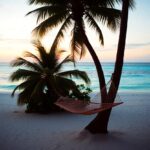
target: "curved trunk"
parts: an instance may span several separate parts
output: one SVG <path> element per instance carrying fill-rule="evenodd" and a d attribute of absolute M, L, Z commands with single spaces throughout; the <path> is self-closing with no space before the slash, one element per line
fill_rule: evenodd
<path fill-rule="evenodd" d="M 82 36 L 83 34 L 84 42 L 85 44 L 88 49 L 89 53 L 90 53 L 96 67 L 96 69 L 99 81 L 99 84 L 101 96 L 101 102 L 104 103 L 106 101 L 107 97 L 107 89 L 105 88 L 106 86 L 105 79 L 102 67 L 100 62 L 95 52 L 88 39 L 86 35 L 83 33 Z"/>
<path fill-rule="evenodd" d="M 110 99 L 111 101 L 109 102 L 114 102 L 118 89 L 121 77 L 122 70 L 124 57 L 125 46 L 126 34 L 127 28 L 128 16 L 128 12 L 129 0 L 123 0 L 122 12 L 121 21 L 120 32 L 118 46 L 116 59 L 115 68 L 113 76 L 113 81 L 110 87 L 108 95 L 111 99 Z M 107 128 L 111 112 L 111 109 L 105 111 L 98 113 L 98 114 L 94 120 L 87 126 L 86 125 L 85 129 L 91 132 L 92 133 L 107 133 Z M 116 89 L 114 93 L 114 84 Z"/>
<path fill-rule="evenodd" d="M 125 46 L 126 38 L 127 29 L 128 15 L 129 0 L 123 0 L 122 14 L 121 23 L 119 39 L 117 52 L 116 59 L 115 67 L 114 71 L 113 78 L 112 77 L 113 84 L 111 84 L 109 91 L 109 97 L 111 97 L 112 101 L 113 102 L 115 98 L 119 87 L 122 71 L 124 59 Z M 113 86 L 115 86 L 115 91 L 114 93 Z"/>
<path fill-rule="evenodd" d="M 79 0 L 71 0 L 72 7 L 72 11 L 75 12 L 71 15 L 73 15 L 73 19 L 74 19 L 77 25 L 77 29 L 79 30 L 81 35 L 83 39 L 82 40 L 83 42 L 86 46 L 89 52 L 90 53 L 96 67 L 98 77 L 99 81 L 99 84 L 101 96 L 102 102 L 104 102 L 107 96 L 107 91 L 104 87 L 106 86 L 105 81 L 104 75 L 101 64 L 96 54 L 87 37 L 83 28 L 82 20 L 84 13 L 84 8 L 82 2 Z"/>

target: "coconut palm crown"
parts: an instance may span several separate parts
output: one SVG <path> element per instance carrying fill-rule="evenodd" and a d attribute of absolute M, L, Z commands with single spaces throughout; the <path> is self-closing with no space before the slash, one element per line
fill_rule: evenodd
<path fill-rule="evenodd" d="M 75 70 L 63 71 L 61 70 L 64 64 L 70 62 L 72 62 L 72 57 L 68 56 L 60 62 L 59 59 L 60 54 L 65 51 L 58 51 L 52 52 L 54 51 L 47 52 L 40 42 L 39 41 L 33 43 L 38 53 L 38 56 L 30 52 L 25 52 L 24 57 L 31 58 L 32 58 L 32 61 L 21 57 L 18 58 L 12 62 L 12 66 L 14 67 L 23 66 L 23 68 L 16 69 L 18 70 L 14 72 L 13 72 L 11 76 L 10 77 L 11 81 L 21 81 L 21 83 L 17 86 L 16 87 L 12 93 L 12 97 L 18 88 L 20 92 L 18 96 L 18 104 L 26 104 L 30 102 L 33 98 L 37 98 L 45 93 L 48 93 L 50 100 L 53 96 L 57 98 L 60 96 L 65 96 L 69 94 L 69 92 L 75 92 L 81 94 L 77 87 L 76 83 L 72 80 L 68 78 L 74 77 L 82 79 L 85 83 L 89 84 L 90 80 L 87 75 L 84 71 Z M 56 99 L 52 100 L 52 101 L 56 101 Z"/>
<path fill-rule="evenodd" d="M 58 45 L 60 41 L 64 36 L 64 32 L 70 27 L 72 27 L 72 30 L 71 47 L 73 59 L 75 59 L 76 54 L 80 54 L 80 58 L 85 55 L 86 49 L 87 48 L 95 64 L 99 80 L 99 85 L 102 98 L 102 101 L 105 101 L 107 93 L 106 89 L 102 94 L 101 90 L 106 86 L 104 75 L 100 61 L 88 39 L 86 35 L 85 24 L 86 21 L 88 25 L 95 30 L 99 37 L 100 42 L 103 46 L 104 42 L 102 31 L 98 24 L 97 25 L 97 21 L 100 22 L 105 25 L 110 29 L 114 31 L 115 30 L 116 30 L 120 23 L 121 14 L 121 10 L 115 9 L 115 4 L 118 3 L 122 2 L 122 0 L 29 0 L 29 4 L 41 5 L 39 6 L 42 6 L 28 13 L 27 15 L 32 14 L 36 14 L 37 16 L 37 23 L 39 23 L 37 27 L 33 30 L 33 32 L 36 36 L 43 37 L 47 31 L 51 30 L 59 25 L 62 25 L 61 26 L 57 34 L 52 46 L 52 50 L 55 50 Z M 130 5 L 132 8 L 133 4 L 133 0 L 130 0 Z"/>
<path fill-rule="evenodd" d="M 34 14 L 33 13 L 37 15 L 37 23 L 40 23 L 39 24 L 33 31 L 33 33 L 37 36 L 42 37 L 50 30 L 61 24 L 61 26 L 52 46 L 53 49 L 55 49 L 60 41 L 64 36 L 64 32 L 71 26 L 72 28 L 72 32 L 71 47 L 73 56 L 75 56 L 75 54 L 80 54 L 81 58 L 85 53 L 85 44 L 83 38 L 83 32 L 84 32 L 85 35 L 85 23 L 86 21 L 88 25 L 95 30 L 99 37 L 100 42 L 103 46 L 104 42 L 102 31 L 100 27 L 98 25 L 96 21 L 97 20 L 106 25 L 109 29 L 114 30 L 119 26 L 121 13 L 120 10 L 115 9 L 114 6 L 115 2 L 118 2 L 118 0 L 94 0 L 96 1 L 88 0 L 29 0 L 30 5 L 31 4 L 37 4 L 41 6 L 41 7 L 29 12 L 27 15 L 32 14 Z"/>
<path fill-rule="evenodd" d="M 118 2 L 118 0 L 97 0 L 93 1 L 89 0 L 29 0 L 30 4 L 34 4 L 42 6 L 28 13 L 27 15 L 32 14 L 36 14 L 37 16 L 37 23 L 39 23 L 37 27 L 33 30 L 33 32 L 36 38 L 39 37 L 43 37 L 47 31 L 51 30 L 59 25 L 61 25 L 59 30 L 53 43 L 51 49 L 55 50 L 59 44 L 62 38 L 64 38 L 64 34 L 68 29 L 72 28 L 71 36 L 72 35 L 70 42 L 71 41 L 70 45 L 71 47 L 71 54 L 74 60 L 75 60 L 76 56 L 79 55 L 81 59 L 85 54 L 87 48 L 93 60 L 96 67 L 97 72 L 99 81 L 99 85 L 102 99 L 102 102 L 104 102 L 107 96 L 107 92 L 106 90 L 102 93 L 101 91 L 106 85 L 102 68 L 100 61 L 97 55 L 89 41 L 86 32 L 85 21 L 88 25 L 95 30 L 99 37 L 100 42 L 103 46 L 104 42 L 103 35 L 101 29 L 97 23 L 96 20 L 107 26 L 108 28 L 112 30 L 116 30 L 120 22 L 120 18 L 121 14 L 120 10 L 115 9 L 114 6 L 115 2 Z"/>

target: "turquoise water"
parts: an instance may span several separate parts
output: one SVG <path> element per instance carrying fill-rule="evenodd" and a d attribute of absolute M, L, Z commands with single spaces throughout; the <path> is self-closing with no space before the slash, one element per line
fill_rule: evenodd
<path fill-rule="evenodd" d="M 150 90 L 150 63 L 125 63 L 123 68 L 123 72 L 120 85 L 119 91 L 122 92 L 149 92 Z M 12 92 L 12 91 L 15 87 L 18 84 L 16 83 L 12 83 L 9 81 L 9 77 L 11 73 L 16 69 L 11 67 L 10 67 L 9 63 L 0 63 L 0 92 Z M 76 65 L 76 69 L 79 69 L 87 72 L 91 80 L 91 86 L 90 84 L 91 89 L 95 92 L 98 92 L 99 89 L 97 76 L 96 71 L 96 70 L 93 63 L 85 62 L 83 63 L 79 63 Z M 107 81 L 109 81 L 112 73 L 113 72 L 114 64 L 112 63 L 102 63 L 106 80 Z M 67 64 L 64 69 L 65 70 L 69 70 L 74 69 L 74 66 L 71 64 Z M 80 80 L 76 80 L 76 82 L 81 83 L 81 81 Z"/>

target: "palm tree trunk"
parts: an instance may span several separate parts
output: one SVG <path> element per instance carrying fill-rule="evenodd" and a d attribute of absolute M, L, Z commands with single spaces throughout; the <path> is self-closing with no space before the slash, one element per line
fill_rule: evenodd
<path fill-rule="evenodd" d="M 99 81 L 100 90 L 101 96 L 101 101 L 102 103 L 106 102 L 107 96 L 107 91 L 106 86 L 105 79 L 102 67 L 100 61 L 97 56 L 87 37 L 83 31 L 82 35 L 84 39 L 84 42 L 86 46 L 88 49 L 89 53 L 90 53 L 96 67 L 98 77 Z"/>
<path fill-rule="evenodd" d="M 87 37 L 83 28 L 82 20 L 84 9 L 81 1 L 79 0 L 71 0 L 72 7 L 73 11 L 74 12 L 73 17 L 77 25 L 83 39 L 83 42 L 86 46 L 89 52 L 90 53 L 96 67 L 98 77 L 99 81 L 99 84 L 101 96 L 102 102 L 104 102 L 105 101 L 107 96 L 107 91 L 105 87 L 104 89 L 105 85 L 106 87 L 104 75 L 101 64 L 96 54 Z"/>
<path fill-rule="evenodd" d="M 122 11 L 121 21 L 120 32 L 118 46 L 117 54 L 116 59 L 115 68 L 113 76 L 113 81 L 110 87 L 109 94 L 108 92 L 108 97 L 111 97 L 110 102 L 113 102 L 115 99 L 118 89 L 121 77 L 123 64 L 124 56 L 125 47 L 126 35 L 127 30 L 128 14 L 129 0 L 123 0 Z M 107 133 L 107 129 L 110 116 L 111 112 L 111 109 L 105 111 L 98 113 L 98 114 L 94 120 L 88 125 L 84 128 L 87 130 L 91 132 L 92 133 Z M 114 85 L 116 90 L 114 92 Z"/>
<path fill-rule="evenodd" d="M 129 0 L 123 0 L 122 16 L 121 23 L 120 32 L 118 46 L 117 54 L 116 59 L 115 67 L 113 77 L 113 83 L 114 85 L 111 84 L 111 86 L 109 92 L 109 97 L 111 97 L 112 101 L 113 102 L 115 98 L 119 87 L 122 71 L 124 59 L 125 46 L 126 38 L 127 28 L 128 18 L 128 14 Z M 113 86 L 115 86 L 115 93 L 113 90 Z"/>

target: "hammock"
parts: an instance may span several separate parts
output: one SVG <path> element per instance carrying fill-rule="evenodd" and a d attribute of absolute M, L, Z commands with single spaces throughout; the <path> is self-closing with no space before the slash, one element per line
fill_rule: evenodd
<path fill-rule="evenodd" d="M 72 113 L 87 115 L 90 115 L 107 110 L 112 108 L 113 107 L 114 107 L 123 103 L 123 101 L 122 103 L 120 97 L 117 93 L 115 100 L 116 101 L 118 102 L 108 103 L 99 103 L 93 102 L 95 99 L 96 100 L 101 100 L 101 97 L 99 92 L 98 94 L 96 94 L 93 98 L 94 100 L 92 100 L 92 102 L 90 102 L 82 100 L 77 100 L 72 98 L 66 97 L 62 97 L 62 96 L 57 100 L 55 104 L 61 108 L 63 108 L 63 109 Z M 106 89 L 107 90 L 108 90 L 110 86 L 110 85 L 112 82 L 112 80 L 110 80 L 102 90 L 102 92 L 105 87 Z M 115 86 L 113 86 L 114 92 L 115 90 Z"/>
<path fill-rule="evenodd" d="M 81 100 L 76 100 L 71 98 L 65 97 L 60 97 L 55 104 L 61 108 L 62 108 L 72 113 L 87 115 L 91 115 L 99 112 L 104 111 L 118 105 L 122 104 L 124 102 L 108 103 L 101 103 L 89 102 Z"/>

